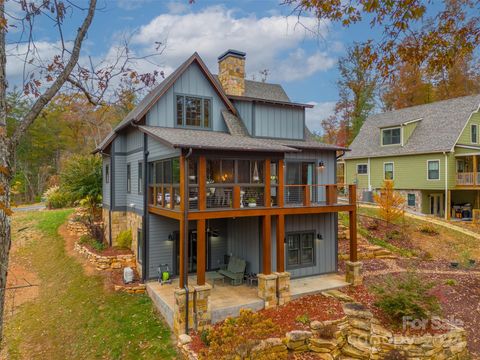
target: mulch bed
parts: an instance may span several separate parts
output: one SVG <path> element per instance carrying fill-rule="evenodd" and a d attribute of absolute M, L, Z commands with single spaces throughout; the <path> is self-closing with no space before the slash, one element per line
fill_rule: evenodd
<path fill-rule="evenodd" d="M 125 255 L 129 255 L 134 253 L 129 249 L 116 247 L 108 247 L 103 250 L 100 251 L 96 249 L 89 244 L 87 243 L 80 244 L 85 247 L 89 250 L 97 255 L 102 256 L 108 256 Z"/>
<path fill-rule="evenodd" d="M 309 325 L 310 321 L 318 320 L 319 321 L 335 320 L 345 317 L 341 301 L 335 298 L 327 297 L 319 294 L 307 296 L 293 300 L 284 305 L 269 309 L 262 310 L 258 312 L 266 318 L 272 319 L 273 322 L 278 325 L 279 331 L 271 333 L 268 337 L 278 337 L 283 338 L 287 332 L 294 330 L 310 330 Z M 192 333 L 192 338 L 191 349 L 198 353 L 205 346 L 201 339 L 199 334 Z M 302 317 L 309 320 L 307 325 L 297 320 Z M 217 329 L 222 326 L 223 321 L 214 325 L 213 328 Z"/>
<path fill-rule="evenodd" d="M 388 265 L 381 259 L 369 259 L 367 260 L 361 260 L 362 264 L 362 271 L 365 272 L 370 272 L 377 271 L 386 270 L 388 269 Z M 346 269 L 345 268 L 345 261 L 343 260 L 339 260 L 338 265 L 338 273 L 341 274 L 345 274 Z"/>
<path fill-rule="evenodd" d="M 414 259 L 400 258 L 395 260 L 398 265 L 406 269 L 411 269 L 439 271 L 461 271 L 467 273 L 471 271 L 480 271 L 480 265 L 476 264 L 472 266 L 464 264 L 460 264 L 457 268 L 452 267 L 450 262 L 446 260 L 441 259 L 437 260 L 428 260 Z"/>
<path fill-rule="evenodd" d="M 273 320 L 273 322 L 279 325 L 282 332 L 276 335 L 283 337 L 285 333 L 294 330 L 310 329 L 309 326 L 301 323 L 296 319 L 306 316 L 311 321 L 317 320 L 320 321 L 335 320 L 344 317 L 344 313 L 342 307 L 342 303 L 337 299 L 328 297 L 318 294 L 299 298 L 291 301 L 284 305 L 273 308 L 260 311 L 260 313 Z"/>

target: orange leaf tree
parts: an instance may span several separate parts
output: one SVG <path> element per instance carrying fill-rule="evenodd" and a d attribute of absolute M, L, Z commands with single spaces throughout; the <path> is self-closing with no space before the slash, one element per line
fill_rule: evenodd
<path fill-rule="evenodd" d="M 385 180 L 381 189 L 379 193 L 374 195 L 374 199 L 375 203 L 379 206 L 380 210 L 380 217 L 388 223 L 390 223 L 404 216 L 404 209 L 405 199 L 394 191 L 394 182 L 391 180 Z"/>

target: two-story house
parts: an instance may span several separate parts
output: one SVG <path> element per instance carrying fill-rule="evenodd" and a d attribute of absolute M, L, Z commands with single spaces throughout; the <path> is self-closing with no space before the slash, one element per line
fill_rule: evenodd
<path fill-rule="evenodd" d="M 395 188 L 405 199 L 407 207 L 414 211 L 447 218 L 468 219 L 472 218 L 475 209 L 480 209 L 480 172 L 478 168 L 478 160 L 480 153 L 480 115 L 479 111 L 480 95 L 474 95 L 426 104 L 374 115 L 367 119 L 351 146 L 351 152 L 344 155 L 346 181 L 356 183 L 364 199 L 371 200 L 370 191 L 381 188 L 384 180 L 393 180 Z"/>
<path fill-rule="evenodd" d="M 305 109 L 312 105 L 292 102 L 280 85 L 245 80 L 245 52 L 229 50 L 218 58 L 218 75 L 213 75 L 196 52 L 139 103 L 101 144 L 97 150 L 103 157 L 103 213 L 107 238 L 113 246 L 119 232 L 130 228 L 133 233 L 133 248 L 143 280 L 156 279 L 158 266 L 167 264 L 179 281 L 175 294 L 174 315 L 177 330 L 187 322 L 181 309 L 184 297 L 194 298 L 198 306 L 210 274 L 221 267 L 227 266 L 230 258 L 240 259 L 239 264 L 245 263 L 245 274 L 258 274 L 258 294 L 266 307 L 289 299 L 289 279 L 337 272 L 337 227 L 339 210 L 350 212 L 352 241 L 355 246 L 356 237 L 355 187 L 349 188 L 351 203 L 337 201 L 336 168 L 337 152 L 347 149 L 321 143 L 313 139 L 305 124 Z M 356 247 L 352 245 L 351 260 L 356 263 Z M 195 290 L 186 286 L 193 285 L 189 275 L 194 277 Z"/>

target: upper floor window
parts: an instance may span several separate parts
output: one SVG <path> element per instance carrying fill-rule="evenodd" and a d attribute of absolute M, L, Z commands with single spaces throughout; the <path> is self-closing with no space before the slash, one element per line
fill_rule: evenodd
<path fill-rule="evenodd" d="M 383 146 L 388 145 L 396 145 L 401 143 L 401 129 L 402 128 L 398 127 L 396 128 L 382 129 L 382 144 Z"/>
<path fill-rule="evenodd" d="M 211 126 L 211 99 L 191 96 L 177 95 L 176 98 L 176 126 L 210 128 Z"/>
<path fill-rule="evenodd" d="M 131 165 L 129 164 L 127 164 L 127 193 L 131 193 Z"/>
<path fill-rule="evenodd" d="M 387 162 L 389 163 L 384 163 L 384 179 L 387 180 L 394 180 L 394 164 L 391 162 Z"/>
<path fill-rule="evenodd" d="M 110 168 L 108 164 L 106 164 L 105 167 L 105 182 L 108 184 L 110 181 Z"/>
<path fill-rule="evenodd" d="M 428 160 L 427 165 L 428 170 L 427 171 L 427 176 L 428 180 L 438 180 L 440 179 L 439 160 Z"/>
<path fill-rule="evenodd" d="M 478 143 L 478 128 L 477 124 L 472 124 L 471 127 L 471 142 L 474 143 Z"/>
<path fill-rule="evenodd" d="M 367 174 L 368 172 L 368 164 L 357 164 L 357 174 Z"/>

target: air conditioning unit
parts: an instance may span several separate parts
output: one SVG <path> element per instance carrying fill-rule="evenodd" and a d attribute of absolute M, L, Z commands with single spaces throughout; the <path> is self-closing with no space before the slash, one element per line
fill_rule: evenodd
<path fill-rule="evenodd" d="M 123 279 L 125 284 L 132 283 L 134 279 L 134 273 L 132 268 L 128 267 L 125 267 L 123 273 Z"/>

